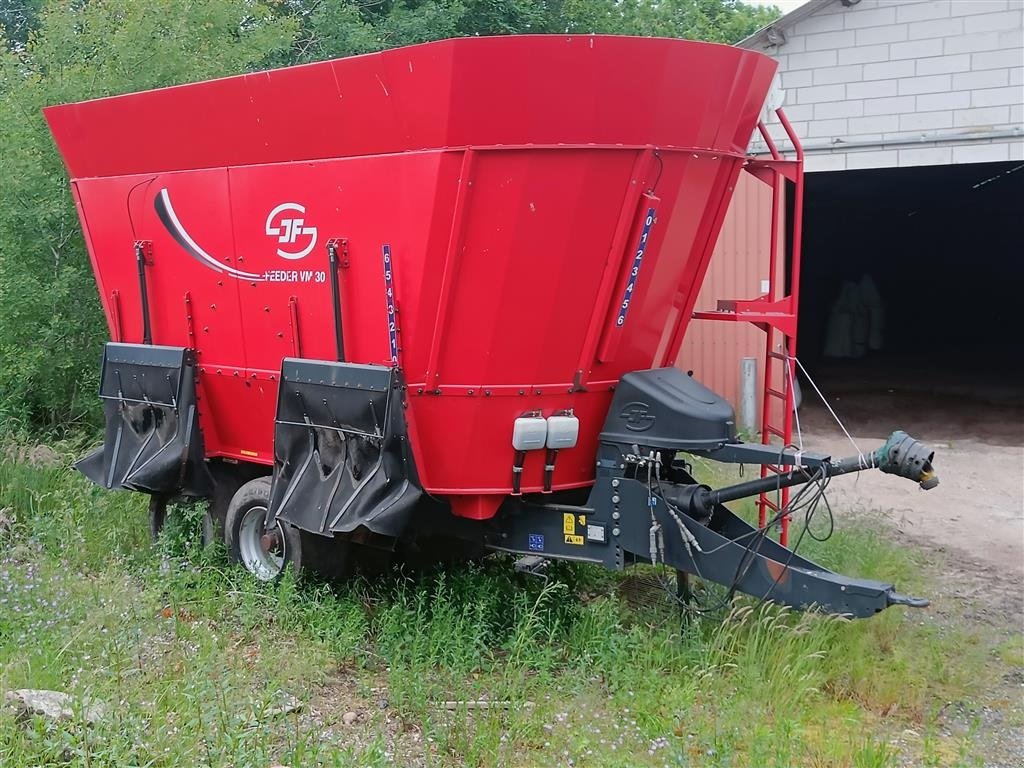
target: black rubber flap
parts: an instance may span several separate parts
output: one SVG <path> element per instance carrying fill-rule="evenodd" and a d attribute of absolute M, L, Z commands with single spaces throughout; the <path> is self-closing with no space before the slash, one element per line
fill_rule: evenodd
<path fill-rule="evenodd" d="M 349 532 L 361 525 L 378 534 L 398 537 L 404 533 L 414 507 L 423 495 L 409 450 L 402 398 L 402 384 L 397 369 L 379 366 L 304 360 L 287 358 L 282 365 L 275 430 L 275 462 L 270 514 L 307 531 L 327 535 L 337 532 Z"/>
<path fill-rule="evenodd" d="M 100 395 L 104 402 L 105 434 L 103 445 L 79 461 L 75 467 L 98 485 L 110 489 L 120 488 L 159 494 L 181 494 L 189 496 L 207 496 L 212 492 L 213 482 L 205 463 L 205 454 L 196 408 L 194 355 L 187 348 L 114 343 L 105 345 L 102 367 Z"/>
<path fill-rule="evenodd" d="M 673 450 L 707 450 L 735 440 L 735 422 L 734 411 L 729 403 L 699 382 L 674 367 L 627 373 L 619 382 L 601 434 L 601 441 Z"/>

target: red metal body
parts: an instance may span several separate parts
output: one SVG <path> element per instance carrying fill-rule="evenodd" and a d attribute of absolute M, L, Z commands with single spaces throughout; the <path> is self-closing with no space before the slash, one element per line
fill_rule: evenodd
<path fill-rule="evenodd" d="M 336 247 L 345 358 L 354 362 L 401 365 L 408 387 L 407 420 L 420 480 L 428 491 L 450 499 L 456 515 L 490 517 L 511 488 L 512 420 L 526 412 L 573 410 L 580 420 L 579 443 L 559 454 L 553 488 L 564 489 L 592 484 L 598 435 L 616 382 L 625 372 L 669 364 L 677 354 L 747 147 L 776 66 L 767 56 L 731 47 L 674 40 L 592 36 L 518 36 L 452 40 L 297 67 L 51 108 L 45 113 L 67 165 L 112 338 L 136 343 L 144 338 L 134 243 L 145 243 L 152 341 L 198 350 L 200 418 L 208 455 L 271 464 L 277 378 L 283 356 L 336 359 L 328 243 Z M 523 491 L 542 490 L 544 452 L 531 452 L 525 463 Z"/>
<path fill-rule="evenodd" d="M 779 441 L 784 446 L 792 445 L 795 408 L 795 369 L 801 257 L 804 180 L 802 145 L 781 107 L 776 113 L 794 148 L 795 157 L 789 160 L 781 155 L 763 123 L 758 122 L 758 129 L 771 153 L 771 159 L 750 161 L 744 168 L 772 188 L 768 292 L 754 300 L 719 300 L 717 311 L 695 312 L 693 318 L 748 322 L 760 327 L 766 334 L 764 364 L 761 435 L 763 445 Z M 779 267 L 781 237 L 779 232 L 780 214 L 785 197 L 786 181 L 794 183 L 794 194 L 789 271 L 790 291 L 786 293 Z M 762 493 L 758 497 L 759 526 L 763 528 L 768 521 L 769 511 L 775 515 L 788 506 L 791 491 L 787 486 L 772 494 Z M 790 517 L 787 513 L 780 520 L 780 543 L 787 545 Z M 789 471 L 777 465 L 761 465 L 761 478 Z M 781 371 L 775 364 L 781 362 Z"/>

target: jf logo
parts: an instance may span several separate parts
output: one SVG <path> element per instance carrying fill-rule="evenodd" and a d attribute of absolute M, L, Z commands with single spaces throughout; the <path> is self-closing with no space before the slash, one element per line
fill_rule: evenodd
<path fill-rule="evenodd" d="M 649 412 L 649 407 L 646 403 L 640 402 L 631 402 L 624 407 L 620 414 L 620 418 L 624 420 L 626 428 L 631 431 L 638 432 L 646 431 L 652 427 L 656 421 L 656 417 Z"/>
<path fill-rule="evenodd" d="M 278 245 L 277 254 L 283 258 L 291 260 L 301 259 L 312 251 L 317 241 L 317 228 L 305 226 L 305 207 L 296 203 L 287 202 L 276 206 L 268 215 L 265 226 L 266 236 L 276 237 Z"/>

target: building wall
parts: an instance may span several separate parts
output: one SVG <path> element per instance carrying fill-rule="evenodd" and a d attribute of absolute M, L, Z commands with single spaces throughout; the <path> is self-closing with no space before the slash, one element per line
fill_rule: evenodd
<path fill-rule="evenodd" d="M 753 299 L 761 295 L 762 282 L 768 279 L 771 213 L 771 187 L 746 173 L 741 173 L 695 307 L 696 311 L 715 310 L 719 299 Z M 746 356 L 758 359 L 757 406 L 759 410 L 765 357 L 765 332 L 748 323 L 702 320 L 693 320 L 689 326 L 676 363 L 682 371 L 692 370 L 696 379 L 727 399 L 738 411 L 740 396 L 740 360 Z"/>
<path fill-rule="evenodd" d="M 1024 160 L 1024 0 L 863 0 L 848 8 L 833 0 L 793 25 L 780 26 L 786 42 L 772 47 L 765 36 L 755 36 L 742 44 L 778 59 L 785 111 L 808 150 L 807 170 L 814 171 Z M 771 134 L 784 144 L 781 126 L 771 120 Z M 755 141 L 751 149 L 761 151 L 764 146 Z"/>
<path fill-rule="evenodd" d="M 789 25 L 779 20 L 786 43 L 768 46 L 769 36 L 760 33 L 741 44 L 778 58 L 784 109 L 807 150 L 806 169 L 814 171 L 1024 160 L 1024 0 L 863 0 L 847 8 L 838 0 L 810 0 L 803 18 Z M 770 188 L 742 173 L 695 309 L 714 309 L 718 299 L 757 297 L 767 275 L 770 238 Z M 676 363 L 738 407 L 741 358 L 754 356 L 758 361 L 758 408 L 764 364 L 764 332 L 748 324 L 693 320 Z M 770 114 L 768 127 L 782 150 L 791 149 L 778 122 Z M 765 149 L 759 139 L 751 144 L 752 153 Z"/>

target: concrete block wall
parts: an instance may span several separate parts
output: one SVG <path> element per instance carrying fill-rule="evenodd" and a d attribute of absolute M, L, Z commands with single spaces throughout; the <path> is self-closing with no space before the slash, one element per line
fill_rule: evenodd
<path fill-rule="evenodd" d="M 749 47 L 777 58 L 786 113 L 808 150 L 807 169 L 813 171 L 997 161 L 1024 160 L 1024 0 L 862 0 L 849 8 L 833 0 L 809 16 L 782 28 L 786 41 L 777 47 L 755 39 Z M 777 122 L 769 121 L 770 133 L 785 147 L 784 133 Z M 761 152 L 763 145 L 756 141 L 750 149 Z"/>

